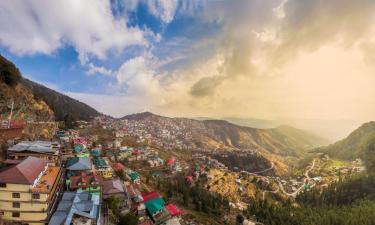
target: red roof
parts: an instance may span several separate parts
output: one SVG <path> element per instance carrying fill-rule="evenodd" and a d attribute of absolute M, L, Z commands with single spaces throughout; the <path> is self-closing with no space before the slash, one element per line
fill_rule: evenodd
<path fill-rule="evenodd" d="M 191 182 L 193 181 L 193 177 L 191 176 L 186 176 L 185 180 L 186 178 L 186 181 Z"/>
<path fill-rule="evenodd" d="M 21 184 L 26 184 L 28 185 L 33 184 L 39 175 L 44 169 L 47 164 L 45 160 L 38 158 L 29 156 L 21 162 L 16 165 L 9 167 L 5 169 L 0 172 L 0 180 L 2 183 Z"/>
<path fill-rule="evenodd" d="M 100 177 L 98 177 L 95 173 L 89 174 L 84 173 L 86 172 L 82 172 L 80 175 L 76 176 L 74 176 L 70 177 L 70 188 L 72 189 L 76 189 L 80 186 L 77 184 L 81 183 L 79 182 L 86 183 L 85 187 L 89 187 L 93 185 L 90 184 L 94 181 L 96 181 L 100 183 L 101 181 Z"/>
<path fill-rule="evenodd" d="M 175 160 L 173 157 L 172 159 L 170 159 L 166 160 L 166 164 L 169 166 L 174 164 Z"/>
<path fill-rule="evenodd" d="M 160 194 L 154 191 L 153 192 L 145 193 L 143 193 L 141 194 L 144 201 L 145 202 L 147 202 L 156 198 L 158 198 L 163 197 Z"/>
<path fill-rule="evenodd" d="M 119 163 L 115 163 L 111 165 L 113 166 L 112 167 L 114 171 L 120 171 L 124 169 L 125 167 L 123 164 Z"/>
<path fill-rule="evenodd" d="M 169 204 L 164 207 L 169 211 L 169 213 L 173 216 L 178 216 L 184 213 L 183 212 L 183 211 L 178 208 L 178 207 L 173 204 Z"/>

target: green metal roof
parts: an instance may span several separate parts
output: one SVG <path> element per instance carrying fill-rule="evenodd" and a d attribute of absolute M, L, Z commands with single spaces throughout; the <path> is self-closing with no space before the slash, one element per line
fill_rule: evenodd
<path fill-rule="evenodd" d="M 136 180 L 139 176 L 139 173 L 135 172 L 132 172 L 128 173 L 128 174 L 132 181 Z"/>
<path fill-rule="evenodd" d="M 94 165 L 97 167 L 102 167 L 107 166 L 107 164 L 105 160 L 101 158 L 96 158 L 94 161 Z"/>
<path fill-rule="evenodd" d="M 144 203 L 149 213 L 152 215 L 161 210 L 164 209 L 164 205 L 165 203 L 163 199 L 161 198 L 157 198 L 153 199 L 149 201 Z"/>

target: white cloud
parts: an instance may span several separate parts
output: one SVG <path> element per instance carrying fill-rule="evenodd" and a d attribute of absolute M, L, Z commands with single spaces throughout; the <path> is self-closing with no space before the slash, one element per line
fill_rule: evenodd
<path fill-rule="evenodd" d="M 148 8 L 151 14 L 152 14 L 156 17 L 160 18 L 164 23 L 170 23 L 174 18 L 178 4 L 178 1 L 176 0 L 158 0 L 156 1 L 147 1 Z"/>
<path fill-rule="evenodd" d="M 91 75 L 97 74 L 101 74 L 107 76 L 111 76 L 113 75 L 113 71 L 102 66 L 97 66 L 92 63 L 89 63 L 88 65 L 88 69 L 87 73 Z"/>
<path fill-rule="evenodd" d="M 79 57 L 82 63 L 86 63 L 88 59 L 91 55 L 104 59 L 109 51 L 121 51 L 126 47 L 132 45 L 147 45 L 143 31 L 136 27 L 126 27 L 126 17 L 116 18 L 112 15 L 110 2 L 106 0 L 56 0 L 52 1 L 34 0 L 4 0 L 0 2 L 0 44 L 9 48 L 12 53 L 23 55 L 40 53 L 45 54 L 51 54 L 62 46 L 69 45 L 73 46 L 79 54 Z"/>

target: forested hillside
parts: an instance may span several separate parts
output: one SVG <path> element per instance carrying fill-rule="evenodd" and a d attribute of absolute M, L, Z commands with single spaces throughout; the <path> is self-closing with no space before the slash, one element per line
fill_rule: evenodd
<path fill-rule="evenodd" d="M 80 120 L 89 120 L 100 114 L 98 111 L 91 107 L 86 104 L 55 91 L 25 78 L 24 77 L 21 81 L 22 84 L 30 89 L 34 94 L 37 99 L 41 99 L 46 102 L 55 113 L 56 120 L 62 121 L 66 115 L 70 115 L 73 119 Z"/>
<path fill-rule="evenodd" d="M 371 139 L 375 139 L 375 121 L 367 122 L 355 130 L 346 138 L 326 147 L 320 148 L 316 150 L 321 151 L 327 153 L 332 157 L 348 160 L 353 160 L 353 159 L 361 157 L 361 152 L 363 148 Z"/>

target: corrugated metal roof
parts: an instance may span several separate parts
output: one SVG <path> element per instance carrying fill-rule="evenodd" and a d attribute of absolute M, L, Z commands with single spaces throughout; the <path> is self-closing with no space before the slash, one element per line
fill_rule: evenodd
<path fill-rule="evenodd" d="M 8 151 L 19 152 L 26 151 L 30 151 L 42 153 L 54 153 L 56 152 L 56 148 L 53 148 L 53 145 L 58 145 L 58 142 L 38 141 L 23 141 L 9 148 Z"/>
<path fill-rule="evenodd" d="M 31 157 L 28 157 L 18 164 L 7 168 L 0 172 L 0 182 L 4 183 L 23 184 L 27 184 L 31 185 L 44 170 L 47 164 L 48 163 L 44 160 L 39 158 L 33 157 L 29 156 Z"/>

